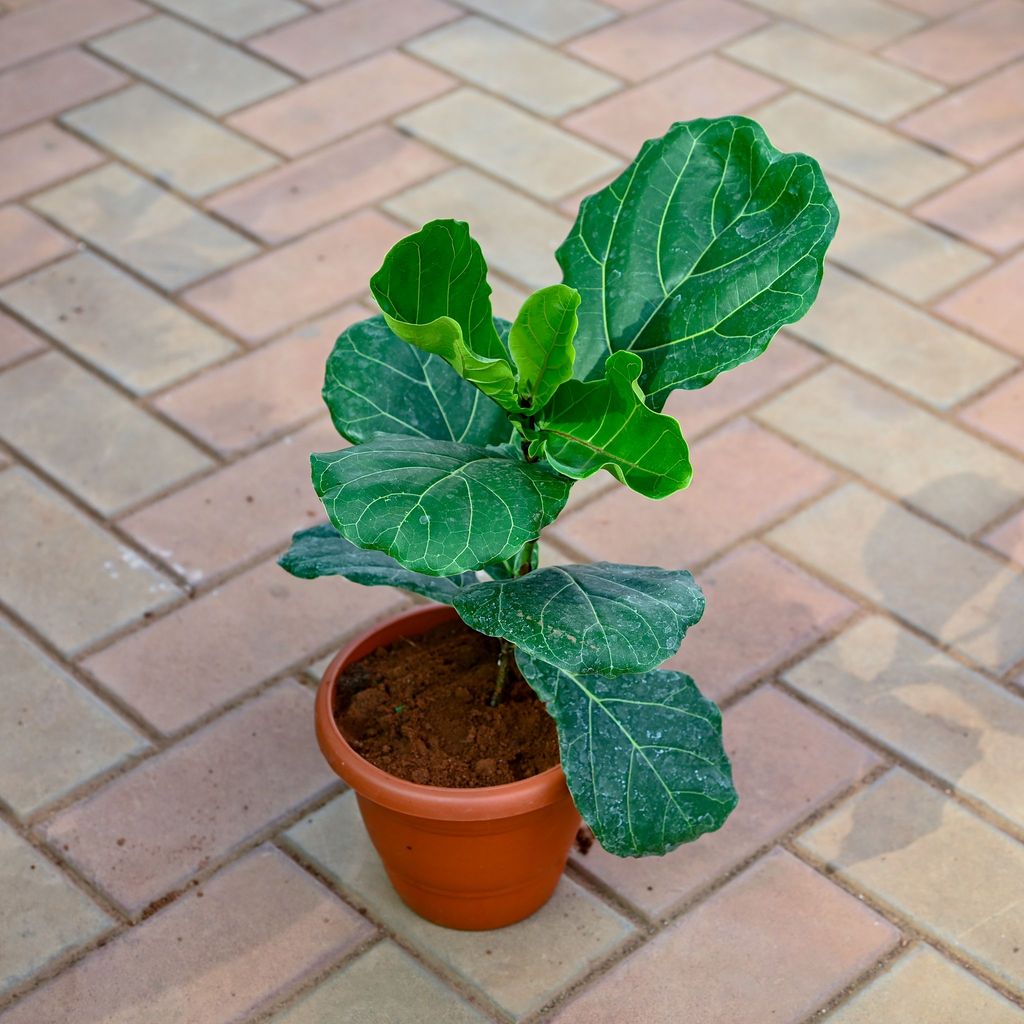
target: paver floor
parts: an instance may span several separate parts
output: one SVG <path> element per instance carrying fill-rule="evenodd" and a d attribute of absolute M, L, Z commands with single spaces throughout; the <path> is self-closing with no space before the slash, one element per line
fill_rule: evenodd
<path fill-rule="evenodd" d="M 1023 1024 L 1024 996 L 1024 0 L 0 0 L 0 1024 L 404 1024 L 610 1021 L 643 1024 Z M 316 753 L 310 712 L 317 670 L 345 638 L 413 599 L 336 580 L 294 581 L 272 564 L 293 531 L 318 517 L 305 457 L 336 437 L 316 392 L 332 337 L 372 310 L 366 281 L 394 240 L 435 215 L 468 219 L 491 264 L 496 312 L 509 317 L 529 290 L 557 281 L 552 255 L 585 196 L 674 120 L 731 113 L 759 118 L 777 145 L 819 157 L 843 213 L 817 308 L 754 362 L 668 404 L 694 446 L 692 488 L 655 505 L 603 478 L 582 484 L 550 538 L 553 558 L 633 560 L 692 568 L 709 595 L 709 612 L 673 660 L 721 703 L 741 801 L 726 829 L 657 861 L 575 854 L 553 901 L 532 919 L 495 934 L 452 933 L 418 920 L 397 901 L 361 829 L 352 798 Z"/>

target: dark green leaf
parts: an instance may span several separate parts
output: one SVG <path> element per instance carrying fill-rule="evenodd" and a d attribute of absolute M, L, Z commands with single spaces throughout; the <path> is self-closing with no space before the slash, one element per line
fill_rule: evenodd
<path fill-rule="evenodd" d="M 559 514 L 567 499 L 571 483 L 542 465 L 525 463 L 508 447 L 496 449 L 399 436 L 381 436 L 352 448 L 311 456 L 313 483 L 335 528 L 347 539 L 360 547 L 383 551 L 411 570 L 444 577 L 478 569 L 511 556 Z"/>
<path fill-rule="evenodd" d="M 370 287 L 392 330 L 404 340 L 447 361 L 460 376 L 477 386 L 506 410 L 519 411 L 513 371 L 493 324 L 486 264 L 478 244 L 470 236 L 467 223 L 450 220 L 428 222 L 420 231 L 401 240 L 388 253 L 379 271 L 371 278 Z"/>
<path fill-rule="evenodd" d="M 529 655 L 568 671 L 609 675 L 643 671 L 657 666 L 675 653 L 689 628 L 698 622 L 704 612 L 705 598 L 689 572 L 651 567 L 602 563 L 546 567 L 509 581 L 481 582 L 462 591 L 453 602 L 464 622 L 482 633 L 507 639 Z"/>
<path fill-rule="evenodd" d="M 356 444 L 381 434 L 401 434 L 480 445 L 498 444 L 509 440 L 511 431 L 505 412 L 478 389 L 461 378 L 444 360 L 406 343 L 392 332 L 382 315 L 349 326 L 338 339 L 327 361 L 323 396 L 338 432 Z M 506 338 L 511 324 L 495 318 L 495 328 Z"/>
<path fill-rule="evenodd" d="M 279 565 L 294 576 L 307 579 L 337 574 L 364 586 L 388 585 L 401 588 L 439 602 L 451 604 L 460 588 L 478 582 L 474 572 L 451 577 L 437 577 L 410 571 L 382 552 L 361 549 L 340 536 L 331 524 L 321 524 L 293 534 L 291 548 L 277 560 Z"/>
<path fill-rule="evenodd" d="M 509 346 L 519 374 L 518 391 L 522 399 L 529 399 L 527 411 L 532 413 L 545 406 L 559 385 L 571 378 L 575 354 L 572 343 L 577 327 L 576 311 L 581 299 L 576 291 L 563 285 L 556 285 L 536 291 L 525 300 L 511 329 Z"/>
<path fill-rule="evenodd" d="M 663 670 L 606 678 L 564 672 L 519 653 L 516 659 L 525 678 L 543 699 L 557 726 L 563 768 L 574 802 L 606 851 L 619 856 L 659 855 L 721 827 L 737 803 L 729 761 L 722 746 L 721 715 L 715 704 L 702 696 L 690 676 Z"/>
<path fill-rule="evenodd" d="M 641 357 L 634 353 L 622 351 L 609 356 L 605 363 L 605 378 L 586 382 L 568 381 L 560 387 L 538 418 L 539 437 L 545 457 L 559 472 L 574 478 L 585 478 L 603 468 L 632 489 L 650 498 L 662 498 L 688 485 L 692 476 L 687 447 L 677 419 L 648 409 L 636 381 L 642 370 Z"/>
<path fill-rule="evenodd" d="M 838 224 L 838 212 L 817 162 L 805 155 L 781 153 L 772 146 L 760 125 L 740 116 L 675 124 L 663 138 L 647 142 L 631 166 L 610 185 L 583 202 L 574 228 L 556 254 L 567 283 L 581 292 L 575 376 L 583 380 L 598 375 L 608 353 L 631 349 L 643 358 L 642 386 L 651 407 L 660 410 L 672 389 L 703 387 L 719 373 L 758 356 L 781 326 L 799 319 L 810 308 L 821 280 L 823 256 Z"/>

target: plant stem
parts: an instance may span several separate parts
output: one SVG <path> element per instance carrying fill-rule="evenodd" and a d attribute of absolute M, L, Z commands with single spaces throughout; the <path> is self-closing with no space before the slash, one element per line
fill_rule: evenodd
<path fill-rule="evenodd" d="M 503 701 L 508 680 L 514 647 L 509 641 L 502 639 L 500 643 L 500 648 L 495 686 L 489 702 L 490 707 L 496 707 Z"/>

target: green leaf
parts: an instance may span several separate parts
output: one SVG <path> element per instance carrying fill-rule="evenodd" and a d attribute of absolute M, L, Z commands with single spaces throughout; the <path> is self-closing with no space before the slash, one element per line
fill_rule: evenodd
<path fill-rule="evenodd" d="M 651 669 L 675 654 L 688 629 L 699 621 L 705 608 L 704 596 L 689 572 L 651 567 L 600 562 L 592 564 L 557 566 L 540 569 L 514 579 L 478 583 L 460 592 L 453 602 L 464 622 L 481 633 L 506 638 L 528 655 L 568 671 L 612 676 Z"/>
<path fill-rule="evenodd" d="M 499 449 L 399 436 L 381 436 L 358 446 L 311 456 L 313 483 L 332 523 L 345 538 L 362 548 L 384 551 L 410 570 L 447 577 L 511 557 L 559 514 L 567 499 L 571 482 L 542 465 L 523 462 L 509 446 Z"/>
<path fill-rule="evenodd" d="M 557 726 L 563 769 L 575 804 L 605 850 L 619 856 L 660 855 L 721 826 L 737 804 L 730 763 L 722 745 L 721 716 L 716 705 L 702 696 L 691 678 L 678 672 L 659 670 L 611 678 L 569 673 L 524 656 L 520 650 L 515 657 L 524 676 L 545 703 Z"/>
<path fill-rule="evenodd" d="M 676 418 L 649 410 L 636 383 L 642 369 L 641 356 L 623 350 L 607 357 L 603 379 L 584 382 L 572 380 L 564 383 L 541 413 L 537 425 L 544 456 L 559 472 L 576 479 L 585 478 L 603 468 L 632 489 L 650 498 L 662 498 L 688 485 L 692 476 L 687 446 Z"/>
<path fill-rule="evenodd" d="M 519 411 L 513 371 L 493 323 L 486 264 L 478 244 L 471 238 L 466 222 L 438 219 L 397 243 L 388 253 L 379 271 L 371 278 L 370 287 L 391 329 L 402 339 L 447 361 L 461 377 L 473 383 L 507 411 Z"/>
<path fill-rule="evenodd" d="M 660 411 L 672 389 L 703 387 L 719 373 L 760 355 L 780 326 L 798 320 L 813 303 L 821 279 L 824 254 L 838 224 L 838 212 L 817 161 L 803 154 L 778 152 L 757 123 L 740 116 L 675 124 L 664 137 L 646 142 L 635 160 L 612 184 L 584 201 L 571 233 L 556 253 L 566 283 L 581 292 L 575 377 L 595 377 L 609 352 L 635 350 L 643 358 L 642 386 L 651 407 Z"/>
<path fill-rule="evenodd" d="M 511 431 L 505 412 L 474 386 L 464 380 L 442 359 L 406 343 L 391 331 L 382 315 L 353 324 L 340 335 L 327 361 L 323 396 L 338 432 L 356 444 L 381 434 L 399 434 L 481 445 L 498 444 L 509 440 Z M 500 335 L 507 337 L 511 324 L 495 317 L 494 324 Z"/>
<path fill-rule="evenodd" d="M 450 606 L 462 587 L 477 583 L 476 574 L 469 572 L 450 577 L 436 577 L 410 571 L 382 552 L 363 550 L 341 537 L 331 524 L 320 524 L 311 528 L 293 533 L 290 549 L 278 559 L 278 564 L 292 575 L 306 580 L 324 576 L 339 575 L 364 586 L 387 585 L 401 588 Z"/>
<path fill-rule="evenodd" d="M 533 413 L 545 406 L 560 384 L 571 378 L 575 353 L 572 343 L 577 327 L 577 311 L 581 298 L 575 290 L 562 285 L 554 285 L 535 292 L 525 300 L 511 329 L 509 346 L 519 374 L 518 391 L 522 400 L 528 400 L 526 412 Z"/>

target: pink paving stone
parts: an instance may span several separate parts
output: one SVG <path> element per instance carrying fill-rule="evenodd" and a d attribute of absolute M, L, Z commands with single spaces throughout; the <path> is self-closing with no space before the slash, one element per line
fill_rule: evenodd
<path fill-rule="evenodd" d="M 90 797 L 58 813 L 43 829 L 47 841 L 127 911 L 135 914 L 160 897 L 182 886 L 194 873 L 225 858 L 256 834 L 325 791 L 337 780 L 317 748 L 313 727 L 313 694 L 293 680 L 287 680 L 117 778 Z"/>
<path fill-rule="evenodd" d="M 983 397 L 962 409 L 959 416 L 966 423 L 1024 454 L 1024 372 L 1018 372 Z"/>
<path fill-rule="evenodd" d="M 625 18 L 571 42 L 565 49 L 630 81 L 640 81 L 683 62 L 690 57 L 719 46 L 765 24 L 767 20 L 763 15 L 729 0 L 674 0 L 666 4 Z"/>
<path fill-rule="evenodd" d="M 742 687 L 782 665 L 831 632 L 857 610 L 851 601 L 758 543 L 742 545 L 696 575 L 707 598 L 707 609 L 700 623 L 689 632 L 678 653 L 664 666 L 692 675 L 705 694 L 718 702 Z"/>
<path fill-rule="evenodd" d="M 335 578 L 304 580 L 293 578 L 272 561 L 257 566 L 88 658 L 83 665 L 108 689 L 120 697 L 165 735 L 180 730 L 200 717 L 258 686 L 261 682 L 311 658 L 385 614 L 403 607 L 404 598 L 390 588 L 366 588 Z"/>
<path fill-rule="evenodd" d="M 997 253 L 1008 253 L 1024 240 L 1024 191 L 1020 184 L 1024 179 L 1024 147 L 916 207 L 915 213 L 920 217 Z"/>
<path fill-rule="evenodd" d="M 0 38 L 0 67 L 5 67 L 75 43 L 150 14 L 151 10 L 134 0 L 50 0 L 24 9 L 5 17 Z"/>
<path fill-rule="evenodd" d="M 284 337 L 208 371 L 161 395 L 153 404 L 188 431 L 227 456 L 251 448 L 288 429 L 299 425 L 324 409 L 320 392 L 324 381 L 325 362 L 337 336 L 352 323 L 370 315 L 368 309 L 352 303 L 292 331 Z"/>
<path fill-rule="evenodd" d="M 358 296 L 368 289 L 368 281 L 390 247 L 407 232 L 393 220 L 371 209 L 355 214 L 202 283 L 185 293 L 186 302 L 250 342 L 259 342 L 298 322 Z"/>
<path fill-rule="evenodd" d="M 284 546 L 294 530 L 302 529 L 327 518 L 310 481 L 309 452 L 335 450 L 348 445 L 336 432 L 325 414 L 316 423 L 167 496 L 121 522 L 121 527 L 160 559 L 196 585 Z"/>
<path fill-rule="evenodd" d="M 1024 54 L 1024 6 L 1017 0 L 991 0 L 903 39 L 885 49 L 883 53 L 887 58 L 948 84 L 959 84 L 970 81 L 1008 61 Z"/>
<path fill-rule="evenodd" d="M 676 908 L 839 795 L 881 762 L 871 751 L 819 715 L 771 686 L 755 691 L 725 712 L 723 729 L 740 803 L 723 828 L 660 858 L 625 859 L 614 857 L 595 845 L 586 856 L 575 855 L 575 862 L 628 900 L 652 920 L 671 914 Z"/>
<path fill-rule="evenodd" d="M 1024 251 L 952 294 L 937 306 L 939 311 L 957 323 L 991 340 L 1017 355 L 1024 356 Z"/>
<path fill-rule="evenodd" d="M 959 90 L 904 119 L 899 125 L 906 132 L 945 151 L 976 163 L 984 163 L 1024 141 L 1024 61 L 1020 61 L 969 87 Z"/>
<path fill-rule="evenodd" d="M 624 1002 L 628 997 L 629 1019 L 646 1024 L 798 1024 L 864 972 L 899 941 L 899 931 L 846 892 L 785 851 L 773 851 L 604 976 L 553 1018 L 559 1024 L 621 1024 Z"/>
<path fill-rule="evenodd" d="M 646 139 L 662 135 L 672 122 L 738 113 L 784 92 L 783 86 L 755 72 L 712 54 L 643 84 L 620 92 L 562 121 L 565 127 L 597 143 L 631 158 Z"/>
<path fill-rule="evenodd" d="M 282 242 L 361 207 L 375 202 L 448 168 L 450 162 L 432 150 L 386 126 L 376 126 L 348 139 L 223 192 L 206 204 L 216 212 L 271 244 Z"/>
<path fill-rule="evenodd" d="M 1000 553 L 1024 566 L 1024 512 L 1020 512 L 990 532 L 984 539 L 985 543 Z"/>
<path fill-rule="evenodd" d="M 265 845 L 133 929 L 122 934 L 16 1004 L 2 1019 L 3 1024 L 52 1024 L 70 1020 L 78 1024 L 194 1024 L 245 1020 L 324 970 L 373 934 L 373 927 L 277 849 Z"/>
<path fill-rule="evenodd" d="M 94 166 L 104 160 L 102 155 L 70 134 L 50 123 L 43 123 L 0 138 L 0 201 L 5 201 L 42 188 Z"/>
<path fill-rule="evenodd" d="M 936 19 L 948 16 L 976 3 L 978 0 L 896 0 L 900 6 Z"/>
<path fill-rule="evenodd" d="M 109 92 L 128 81 L 126 77 L 98 60 L 77 50 L 69 50 L 37 59 L 0 74 L 0 134 L 45 118 Z"/>
<path fill-rule="evenodd" d="M 558 542 L 570 544 L 588 558 L 639 564 L 690 567 L 704 561 L 747 534 L 765 528 L 784 513 L 823 490 L 835 477 L 827 467 L 761 428 L 745 420 L 729 424 L 700 441 L 690 452 L 695 471 L 691 487 L 655 503 L 621 486 L 563 520 L 551 533 Z"/>
<path fill-rule="evenodd" d="M 0 209 L 0 282 L 17 277 L 74 249 L 74 243 L 65 235 L 51 226 L 37 215 L 21 207 L 10 205 Z"/>
<path fill-rule="evenodd" d="M 46 347 L 43 339 L 7 314 L 0 312 L 0 368 L 8 365 L 35 352 L 40 351 Z"/>
<path fill-rule="evenodd" d="M 439 0 L 349 0 L 332 9 L 300 19 L 249 41 L 250 48 L 294 72 L 309 78 L 385 49 L 398 46 L 404 41 L 454 19 L 463 12 Z"/>
<path fill-rule="evenodd" d="M 228 119 L 228 124 L 292 158 L 382 120 L 441 94 L 456 85 L 453 79 L 402 54 L 385 53 L 296 87 L 279 96 L 255 105 Z"/>

